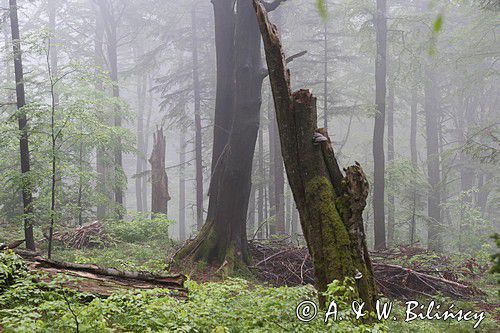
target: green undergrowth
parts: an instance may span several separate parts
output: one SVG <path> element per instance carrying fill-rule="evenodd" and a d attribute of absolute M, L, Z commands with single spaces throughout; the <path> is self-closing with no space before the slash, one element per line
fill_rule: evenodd
<path fill-rule="evenodd" d="M 11 252 L 0 252 L 0 326 L 6 332 L 307 332 L 447 332 L 495 332 L 496 326 L 490 317 L 483 321 L 479 329 L 473 331 L 471 323 L 463 322 L 446 323 L 433 321 L 420 321 L 409 323 L 389 321 L 372 325 L 365 325 L 346 315 L 344 320 L 324 323 L 324 312 L 320 311 L 315 319 L 310 322 L 300 322 L 296 316 L 296 306 L 304 300 L 316 301 L 317 296 L 312 286 L 273 288 L 257 284 L 253 284 L 241 279 L 228 279 L 222 282 L 212 283 L 199 283 L 188 281 L 189 296 L 187 300 L 178 299 L 163 290 L 153 290 L 136 293 L 130 292 L 117 294 L 105 299 L 97 298 L 62 288 L 63 278 L 59 277 L 48 283 L 38 282 L 27 273 L 23 262 Z M 335 299 L 343 312 L 353 291 L 343 284 L 333 283 L 329 287 L 328 297 Z M 402 307 L 396 307 L 397 316 L 402 316 Z M 459 305 L 464 307 L 473 305 L 463 303 Z"/>

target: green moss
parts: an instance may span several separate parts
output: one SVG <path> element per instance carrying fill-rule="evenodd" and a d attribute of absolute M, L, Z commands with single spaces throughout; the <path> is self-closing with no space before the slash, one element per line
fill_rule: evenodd
<path fill-rule="evenodd" d="M 320 221 L 310 221 L 313 223 L 320 223 L 316 228 L 320 228 L 321 234 L 318 236 L 322 239 L 309 240 L 317 244 L 312 244 L 311 248 L 321 246 L 321 251 L 323 254 L 323 260 L 318 260 L 314 263 L 319 266 L 314 268 L 323 271 L 328 283 L 335 279 L 342 280 L 346 276 L 350 276 L 353 272 L 354 266 L 350 251 L 350 238 L 336 204 L 333 187 L 329 180 L 325 177 L 318 176 L 308 182 L 305 187 L 307 204 L 310 210 L 310 216 Z M 311 231 L 310 235 L 316 234 Z"/>

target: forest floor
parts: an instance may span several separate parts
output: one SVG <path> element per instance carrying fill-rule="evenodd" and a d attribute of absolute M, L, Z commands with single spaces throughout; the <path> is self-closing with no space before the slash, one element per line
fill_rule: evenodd
<path fill-rule="evenodd" d="M 387 251 L 372 253 L 375 276 L 380 290 L 387 298 L 396 301 L 396 313 L 403 318 L 403 302 L 412 298 L 428 303 L 432 299 L 441 304 L 454 304 L 456 308 L 460 308 L 486 312 L 486 317 L 477 330 L 472 329 L 473 323 L 462 321 L 387 321 L 370 327 L 351 319 L 325 325 L 320 318 L 308 323 L 301 323 L 295 316 L 296 305 L 305 299 L 315 300 L 312 262 L 305 247 L 292 245 L 287 240 L 251 241 L 250 246 L 254 264 L 252 268 L 257 278 L 253 281 L 231 278 L 221 279 L 217 277 L 215 282 L 188 280 L 186 284 L 189 294 L 186 301 L 158 291 L 141 289 L 111 292 L 103 297 L 93 297 L 87 292 L 61 288 L 68 278 L 56 274 L 42 282 L 29 278 L 19 278 L 15 283 L 3 277 L 12 265 L 14 271 L 23 269 L 4 258 L 0 265 L 0 332 L 142 332 L 147 331 L 178 332 L 332 332 L 332 325 L 338 332 L 498 332 L 500 317 L 497 278 L 489 273 L 489 254 L 483 250 L 473 254 L 438 255 L 415 247 L 399 246 Z M 139 225 L 129 229 L 115 226 L 105 230 L 97 230 L 91 237 L 76 236 L 73 230 L 59 234 L 54 259 L 62 261 L 84 264 L 94 263 L 102 267 L 113 267 L 122 270 L 165 274 L 166 261 L 180 245 L 172 241 L 165 242 L 159 234 L 137 233 L 137 228 L 154 230 L 159 226 Z M 12 241 L 17 231 L 0 228 L 0 243 Z M 44 252 L 42 243 L 39 251 Z"/>

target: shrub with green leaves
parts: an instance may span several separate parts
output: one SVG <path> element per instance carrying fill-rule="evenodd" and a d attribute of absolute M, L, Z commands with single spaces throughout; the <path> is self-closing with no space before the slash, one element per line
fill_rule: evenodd
<path fill-rule="evenodd" d="M 173 221 L 167 219 L 165 215 L 161 214 L 155 214 L 153 218 L 149 218 L 148 214 L 140 213 L 136 213 L 131 221 L 115 220 L 109 221 L 105 224 L 106 230 L 116 239 L 128 243 L 137 243 L 160 239 L 164 240 L 169 238 L 168 236 L 169 228 L 173 223 Z"/>
<path fill-rule="evenodd" d="M 0 251 L 0 291 L 1 291 L 13 284 L 18 278 L 26 276 L 27 270 L 26 266 L 22 260 L 13 251 L 8 250 L 6 251 Z"/>

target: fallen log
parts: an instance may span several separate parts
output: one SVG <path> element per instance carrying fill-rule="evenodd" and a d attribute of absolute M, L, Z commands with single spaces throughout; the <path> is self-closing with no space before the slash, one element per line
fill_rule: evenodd
<path fill-rule="evenodd" d="M 187 276 L 181 274 L 169 275 L 162 275 L 145 272 L 135 272 L 101 267 L 91 264 L 80 264 L 56 261 L 43 258 L 39 256 L 34 256 L 23 252 L 19 254 L 27 261 L 28 270 L 33 273 L 45 273 L 41 275 L 42 281 L 47 282 L 52 281 L 57 275 L 62 275 L 70 278 L 63 282 L 62 286 L 79 292 L 83 292 L 93 294 L 99 297 L 107 297 L 115 293 L 130 290 L 135 290 L 140 291 L 160 288 L 169 290 L 170 295 L 180 298 L 187 298 L 187 289 L 183 286 Z"/>

